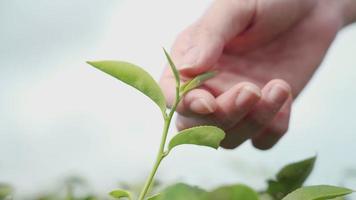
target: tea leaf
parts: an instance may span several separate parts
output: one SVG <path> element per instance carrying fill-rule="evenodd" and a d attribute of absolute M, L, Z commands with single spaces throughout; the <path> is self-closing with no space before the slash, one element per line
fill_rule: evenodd
<path fill-rule="evenodd" d="M 161 194 L 158 194 L 154 195 L 150 197 L 147 198 L 147 200 L 159 200 L 161 196 Z"/>
<path fill-rule="evenodd" d="M 201 199 L 206 192 L 206 191 L 203 190 L 197 187 L 190 186 L 186 184 L 180 183 L 178 183 L 163 190 L 159 196 L 154 198 L 154 200 L 201 200 Z"/>
<path fill-rule="evenodd" d="M 287 195 L 283 200 L 321 200 L 332 199 L 338 197 L 344 196 L 352 193 L 353 191 L 349 189 L 345 188 L 338 187 L 325 185 L 320 185 L 318 186 L 310 186 L 301 188 Z"/>
<path fill-rule="evenodd" d="M 207 80 L 215 76 L 216 74 L 216 72 L 207 72 L 197 76 L 191 80 L 187 82 L 182 85 L 181 85 L 180 89 L 180 93 L 183 95 L 190 91 L 191 90 L 198 87 Z"/>
<path fill-rule="evenodd" d="M 94 67 L 108 74 L 129 85 L 137 89 L 150 98 L 158 105 L 163 113 L 165 113 L 166 107 L 166 103 L 164 95 L 159 86 L 156 82 L 151 76 L 151 75 L 141 68 L 133 64 L 127 62 L 119 61 L 92 61 L 94 62 L 87 62 Z"/>
<path fill-rule="evenodd" d="M 176 81 L 176 85 L 179 86 L 180 84 L 180 76 L 178 71 L 175 65 L 167 51 L 163 48 L 165 55 L 172 71 L 174 75 Z"/>
<path fill-rule="evenodd" d="M 111 197 L 118 199 L 123 198 L 127 198 L 131 200 L 132 199 L 130 193 L 124 190 L 118 189 L 116 190 L 115 190 L 109 193 Z"/>
<path fill-rule="evenodd" d="M 192 144 L 210 147 L 217 149 L 219 146 L 221 141 L 224 139 L 225 135 L 224 131 L 217 127 L 213 126 L 197 126 L 199 127 L 195 127 L 187 129 L 186 129 L 180 132 L 174 137 L 171 140 L 168 147 L 169 151 L 175 147 L 179 145 L 188 144 Z"/>
<path fill-rule="evenodd" d="M 277 199 L 281 199 L 289 193 L 302 186 L 305 181 L 310 174 L 313 169 L 315 163 L 316 157 L 313 157 L 302 161 L 290 164 L 284 167 L 280 170 L 276 176 L 276 180 L 269 180 L 268 183 L 268 187 L 267 192 L 271 195 Z"/>
<path fill-rule="evenodd" d="M 313 169 L 316 159 L 316 157 L 313 157 L 302 161 L 290 164 L 281 169 L 279 173 L 277 175 L 277 180 L 280 182 L 286 182 L 295 184 L 300 185 L 304 182 L 309 175 Z"/>
<path fill-rule="evenodd" d="M 203 199 L 204 200 L 253 200 L 259 200 L 259 196 L 257 192 L 254 191 L 254 190 L 247 186 L 239 184 L 236 185 L 226 186 L 218 188 L 213 191 L 208 193 Z"/>

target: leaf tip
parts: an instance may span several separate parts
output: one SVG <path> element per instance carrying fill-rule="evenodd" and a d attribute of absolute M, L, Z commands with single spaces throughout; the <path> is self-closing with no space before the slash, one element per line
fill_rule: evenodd
<path fill-rule="evenodd" d="M 95 61 L 86 61 L 87 64 L 92 65 L 93 65 Z"/>
<path fill-rule="evenodd" d="M 93 67 L 98 68 L 100 67 L 96 64 L 100 63 L 97 61 L 87 61 L 85 62 Z"/>

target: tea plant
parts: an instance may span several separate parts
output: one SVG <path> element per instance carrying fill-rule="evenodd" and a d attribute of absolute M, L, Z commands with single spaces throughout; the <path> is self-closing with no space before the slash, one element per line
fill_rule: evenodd
<path fill-rule="evenodd" d="M 153 182 L 157 171 L 161 163 L 171 152 L 176 147 L 185 144 L 191 144 L 211 147 L 217 149 L 225 136 L 224 131 L 217 127 L 213 126 L 200 126 L 187 129 L 179 132 L 167 143 L 167 137 L 172 118 L 178 105 L 184 96 L 191 90 L 199 86 L 205 81 L 213 77 L 216 73 L 210 72 L 198 76 L 182 84 L 179 73 L 174 63 L 165 49 L 164 51 L 165 55 L 175 79 L 176 83 L 175 93 L 176 93 L 174 104 L 168 112 L 165 98 L 159 86 L 153 78 L 143 69 L 131 63 L 120 61 L 102 61 L 88 62 L 89 64 L 102 71 L 135 88 L 151 99 L 160 109 L 163 117 L 164 123 L 161 140 L 157 156 L 152 169 L 138 197 L 138 200 L 144 200 Z M 322 185 L 317 186 L 301 187 L 313 168 L 315 158 L 311 158 L 300 162 L 289 165 L 282 169 L 277 175 L 275 179 L 268 181 L 268 188 L 264 191 L 259 193 L 247 186 L 239 184 L 228 186 L 224 186 L 211 191 L 206 191 L 200 188 L 191 186 L 181 183 L 168 187 L 158 194 L 147 198 L 149 200 L 259 200 L 318 200 L 338 198 L 354 192 L 351 190 L 344 188 Z M 125 190 L 119 189 L 111 192 L 111 196 L 118 199 L 124 198 L 133 199 L 132 194 Z"/>

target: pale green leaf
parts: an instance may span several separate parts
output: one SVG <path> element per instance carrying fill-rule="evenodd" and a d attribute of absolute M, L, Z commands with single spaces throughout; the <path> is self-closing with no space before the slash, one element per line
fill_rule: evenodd
<path fill-rule="evenodd" d="M 201 199 L 206 192 L 206 191 L 197 187 L 190 186 L 186 184 L 180 183 L 170 186 L 163 190 L 158 197 L 157 197 L 153 200 L 201 200 Z"/>
<path fill-rule="evenodd" d="M 87 63 L 102 71 L 133 87 L 140 91 L 147 96 L 153 100 L 160 108 L 163 114 L 165 113 L 166 107 L 166 103 L 164 95 L 159 86 L 156 82 L 151 76 L 151 75 L 141 68 L 133 64 L 127 62 L 119 61 L 95 61 Z"/>
<path fill-rule="evenodd" d="M 213 126 L 200 126 L 196 127 L 190 128 L 179 132 L 176 136 L 172 138 L 170 142 L 168 147 L 169 151 L 175 147 L 179 145 L 187 144 L 191 144 L 204 146 L 211 147 L 217 149 L 219 146 L 221 141 L 224 139 L 225 135 L 224 131 L 217 127 Z"/>
<path fill-rule="evenodd" d="M 13 191 L 12 187 L 8 185 L 4 184 L 1 184 L 0 182 L 0 199 L 6 198 L 7 196 L 11 195 L 11 194 Z"/>
<path fill-rule="evenodd" d="M 147 200 L 159 200 L 161 196 L 161 194 L 158 194 L 154 195 L 150 197 L 147 198 Z"/>
<path fill-rule="evenodd" d="M 238 185 L 225 186 L 218 188 L 213 191 L 206 194 L 203 200 L 259 200 L 259 196 L 258 193 L 249 187 L 245 185 L 237 184 Z"/>
<path fill-rule="evenodd" d="M 305 187 L 298 189 L 291 193 L 286 196 L 283 200 L 324 200 L 331 199 L 344 196 L 352 193 L 353 191 L 349 189 L 345 188 L 332 186 L 324 185 L 321 185 L 317 186 L 311 186 Z"/>
<path fill-rule="evenodd" d="M 176 85 L 179 86 L 180 84 L 180 76 L 175 64 L 174 63 L 167 51 L 163 48 L 166 58 L 174 75 L 176 81 Z"/>
<path fill-rule="evenodd" d="M 180 92 L 182 96 L 191 90 L 196 88 L 203 84 L 205 81 L 215 76 L 217 74 L 214 72 L 207 72 L 197 76 L 191 80 L 184 83 L 180 88 Z"/>
<path fill-rule="evenodd" d="M 130 193 L 127 191 L 120 189 L 116 189 L 118 190 L 115 190 L 109 193 L 111 197 L 118 199 L 123 198 L 127 198 L 131 200 L 132 199 Z"/>

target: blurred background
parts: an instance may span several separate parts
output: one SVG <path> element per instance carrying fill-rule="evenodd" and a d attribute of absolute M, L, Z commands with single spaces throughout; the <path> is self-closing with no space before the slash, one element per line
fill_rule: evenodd
<path fill-rule="evenodd" d="M 21 193 L 34 193 L 52 185 L 66 176 L 75 174 L 86 177 L 99 192 L 111 191 L 118 181 L 139 182 L 144 179 L 151 166 L 158 146 L 162 124 L 159 111 L 148 99 L 130 88 L 88 66 L 84 61 L 102 59 L 114 59 L 127 60 L 142 66 L 158 79 L 165 62 L 161 47 L 169 48 L 180 31 L 200 15 L 210 2 L 205 0 L 163 0 L 149 1 L 127 0 L 78 0 L 74 1 L 20 0 L 0 0 L 0 182 L 10 183 Z M 356 62 L 354 58 L 356 50 L 356 26 L 350 26 L 339 34 L 317 74 L 295 104 L 289 132 L 276 147 L 269 151 L 255 150 L 249 142 L 232 151 L 187 147 L 177 149 L 163 164 L 158 176 L 161 181 L 167 182 L 182 181 L 210 188 L 216 185 L 240 182 L 263 188 L 266 178 L 270 177 L 284 164 L 318 154 L 317 166 L 308 184 L 342 184 L 355 189 L 356 183 L 349 174 L 356 170 L 355 151 L 356 131 L 354 127 L 356 108 Z"/>

